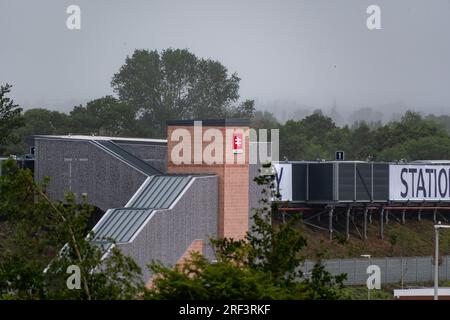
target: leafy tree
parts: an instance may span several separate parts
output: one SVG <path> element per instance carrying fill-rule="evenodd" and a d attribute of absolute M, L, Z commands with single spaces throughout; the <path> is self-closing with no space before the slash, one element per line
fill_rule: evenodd
<path fill-rule="evenodd" d="M 70 133 L 70 127 L 69 118 L 67 114 L 57 111 L 52 111 L 41 108 L 36 108 L 25 111 L 22 117 L 23 118 L 24 126 L 16 130 L 16 132 L 21 138 L 21 142 L 18 144 L 10 145 L 9 148 L 10 152 L 14 154 L 19 154 L 28 153 L 30 146 L 34 145 L 34 140 L 33 135 L 58 135 Z"/>
<path fill-rule="evenodd" d="M 21 116 L 22 126 L 13 130 L 13 134 L 19 138 L 18 140 L 3 145 L 4 154 L 13 154 L 18 155 L 28 153 L 29 147 L 33 145 L 33 135 L 50 135 L 67 134 L 71 132 L 70 128 L 69 117 L 67 114 L 61 112 L 48 110 L 41 108 L 35 108 L 25 111 Z"/>
<path fill-rule="evenodd" d="M 300 160 L 305 159 L 304 154 L 305 151 L 309 142 L 304 135 L 301 130 L 301 121 L 288 120 L 284 125 L 280 127 L 280 153 L 281 159 L 286 158 L 292 160 Z"/>
<path fill-rule="evenodd" d="M 87 103 L 85 107 L 76 105 L 70 113 L 70 117 L 72 133 L 81 134 L 111 135 L 112 136 L 127 136 L 138 135 L 135 128 L 136 126 L 136 113 L 134 108 L 126 104 L 119 101 L 115 98 L 111 96 L 107 96 L 93 100 Z"/>
<path fill-rule="evenodd" d="M 352 130 L 348 126 L 344 126 L 343 128 L 337 127 L 333 129 L 327 134 L 326 141 L 328 141 L 329 147 L 333 157 L 334 155 L 334 151 L 341 150 L 347 151 L 351 150 L 352 146 L 352 140 L 351 142 L 352 134 Z M 347 153 L 347 158 L 350 159 L 349 155 Z"/>
<path fill-rule="evenodd" d="M 30 109 L 24 112 L 23 117 L 25 124 L 22 133 L 24 135 L 41 134 L 45 135 L 58 134 L 64 134 L 68 133 L 69 127 L 68 129 L 69 122 L 68 115 L 64 113 L 56 111 L 51 111 L 46 109 L 40 108 L 36 108 L 34 109 Z"/>
<path fill-rule="evenodd" d="M 410 161 L 416 160 L 433 159 L 450 159 L 450 137 L 439 137 L 429 136 L 414 140 L 410 140 L 404 143 L 396 145 L 393 147 L 382 150 L 379 155 L 379 160 L 391 160 L 406 159 Z"/>
<path fill-rule="evenodd" d="M 363 160 L 372 159 L 389 161 L 403 159 L 413 160 L 420 159 L 448 159 L 449 155 L 450 137 L 441 124 L 436 122 L 432 117 L 423 118 L 420 114 L 409 111 L 398 121 L 393 121 L 384 125 L 380 123 L 361 121 L 356 122 L 351 126 L 337 127 L 330 118 L 324 117 L 319 111 L 299 121 L 290 120 L 280 127 L 280 146 L 281 158 L 286 157 L 292 160 L 314 160 L 318 158 L 333 159 L 335 150 L 345 150 L 347 160 Z"/>
<path fill-rule="evenodd" d="M 280 195 L 275 193 L 274 176 L 265 174 L 256 177 L 255 180 L 259 186 L 263 186 L 262 197 L 259 202 L 261 207 L 255 209 L 252 218 L 252 224 L 249 232 L 246 237 L 249 247 L 248 254 L 245 258 L 248 265 L 253 269 L 261 271 L 269 275 L 273 282 L 282 285 L 287 285 L 293 283 L 297 278 L 303 276 L 299 268 L 303 260 L 299 254 L 306 245 L 306 238 L 299 232 L 295 229 L 295 225 L 301 217 L 295 216 L 286 223 L 276 227 L 272 225 L 272 216 L 278 212 L 278 202 L 270 200 L 273 198 L 279 199 Z M 234 241 L 230 239 L 226 241 L 220 240 L 213 242 L 222 249 L 222 253 L 231 246 L 238 244 L 245 244 L 241 241 Z M 270 168 L 267 164 L 264 169 Z"/>
<path fill-rule="evenodd" d="M 279 128 L 280 125 L 278 121 L 275 116 L 271 113 L 267 111 L 256 111 L 251 119 L 251 127 L 257 129 L 272 129 Z"/>
<path fill-rule="evenodd" d="M 357 127 L 355 127 L 351 134 L 350 141 L 351 148 L 349 148 L 348 153 L 349 159 L 366 160 L 369 156 L 374 154 L 375 152 L 372 146 L 373 146 L 372 140 L 373 138 L 373 134 L 369 125 L 365 122 L 360 122 Z"/>
<path fill-rule="evenodd" d="M 403 116 L 400 121 L 391 122 L 384 126 L 379 128 L 375 133 L 377 137 L 376 141 L 377 143 L 376 147 L 378 150 L 382 150 L 393 147 L 411 140 L 418 139 L 429 136 L 446 136 L 445 130 L 440 125 L 433 121 L 425 119 L 418 113 L 407 111 Z"/>
<path fill-rule="evenodd" d="M 314 139 L 320 142 L 324 140 L 327 134 L 331 131 L 337 127 L 330 117 L 324 116 L 320 110 L 316 110 L 310 115 L 301 121 L 302 125 L 303 132 L 306 136 L 306 137 Z"/>
<path fill-rule="evenodd" d="M 84 202 L 79 203 L 72 194 L 67 194 L 65 201 L 52 202 L 45 193 L 46 180 L 40 184 L 34 183 L 31 171 L 18 168 L 14 160 L 5 161 L 3 172 L 7 172 L 0 177 L 0 222 L 2 229 L 7 230 L 0 240 L 0 297 L 19 299 L 126 299 L 135 298 L 144 291 L 139 268 L 131 258 L 124 256 L 115 248 L 105 256 L 107 249 L 88 240 L 93 236 L 87 237 L 87 222 L 94 209 Z M 65 272 L 70 265 L 77 265 L 81 271 L 81 290 L 69 290 L 65 284 L 69 275 Z"/>
<path fill-rule="evenodd" d="M 157 263 L 153 263 L 149 266 L 155 274 L 152 287 L 146 294 L 146 298 L 151 299 L 335 299 L 339 297 L 339 291 L 343 286 L 344 275 L 335 277 L 326 271 L 319 261 L 314 267 L 309 278 L 304 276 L 300 269 L 303 259 L 300 254 L 301 250 L 306 246 L 306 240 L 303 236 L 295 227 L 298 216 L 284 224 L 277 226 L 272 225 L 272 217 L 277 211 L 277 202 L 269 201 L 274 197 L 280 197 L 275 192 L 273 174 L 259 176 L 254 180 L 263 187 L 260 207 L 254 210 L 252 227 L 244 240 L 236 240 L 229 238 L 211 240 L 216 252 L 217 262 L 211 263 L 199 254 L 193 254 L 191 258 L 174 268 L 167 267 Z M 266 164 L 264 172 L 270 169 L 270 164 Z"/>
<path fill-rule="evenodd" d="M 310 115 L 299 121 L 290 120 L 280 127 L 280 144 L 281 158 L 286 157 L 292 160 L 315 160 L 319 158 L 329 159 L 334 154 L 333 145 L 330 138 L 332 133 L 336 133 L 337 128 L 331 118 L 324 116 L 321 112 L 316 110 L 312 115 Z"/>
<path fill-rule="evenodd" d="M 442 115 L 436 116 L 431 114 L 427 116 L 426 115 L 425 119 L 436 123 L 440 125 L 443 129 L 445 129 L 447 133 L 450 133 L 450 116 L 448 115 Z"/>
<path fill-rule="evenodd" d="M 1 144 L 2 145 L 10 143 L 15 143 L 19 141 L 19 137 L 14 134 L 14 130 L 22 126 L 23 124 L 23 120 L 21 117 L 22 108 L 15 104 L 13 100 L 7 96 L 10 92 L 12 86 L 8 84 L 0 86 L 0 152 L 2 152 Z"/>
<path fill-rule="evenodd" d="M 253 117 L 255 113 L 255 105 L 254 100 L 246 100 L 240 104 L 236 107 L 231 109 L 231 113 L 228 117 L 237 118 L 242 118 L 249 119 L 253 118 Z"/>
<path fill-rule="evenodd" d="M 253 101 L 247 101 L 239 106 L 233 106 L 239 97 L 239 84 L 240 78 L 234 73 L 229 76 L 227 68 L 219 62 L 208 59 L 200 59 L 186 49 L 166 49 L 161 52 L 144 50 L 136 50 L 131 57 L 127 57 L 125 63 L 113 77 L 111 84 L 121 101 L 133 107 L 139 116 L 140 127 L 147 129 L 148 135 L 159 136 L 165 136 L 165 121 L 171 119 L 212 118 L 219 118 L 229 116 L 235 113 L 246 115 L 253 113 Z"/>
<path fill-rule="evenodd" d="M 183 265 L 175 269 L 156 264 L 151 265 L 152 270 L 157 274 L 161 275 L 154 280 L 154 287 L 147 292 L 145 298 L 147 299 L 202 300 L 217 300 L 222 299 L 226 300 L 249 299 L 288 299 L 290 296 L 289 292 L 273 285 L 270 279 L 262 272 L 250 268 L 246 266 L 238 267 L 232 262 L 228 261 L 222 261 L 218 263 L 211 263 L 202 256 L 194 253 L 191 258 L 185 261 Z"/>

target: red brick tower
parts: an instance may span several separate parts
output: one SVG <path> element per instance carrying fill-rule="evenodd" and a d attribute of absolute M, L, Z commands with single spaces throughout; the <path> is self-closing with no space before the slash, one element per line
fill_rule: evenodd
<path fill-rule="evenodd" d="M 249 121 L 244 119 L 214 119 L 212 120 L 175 120 L 167 122 L 168 130 L 168 173 L 195 173 L 216 174 L 219 178 L 219 192 L 218 237 L 230 237 L 236 239 L 242 239 L 248 230 L 249 212 Z"/>

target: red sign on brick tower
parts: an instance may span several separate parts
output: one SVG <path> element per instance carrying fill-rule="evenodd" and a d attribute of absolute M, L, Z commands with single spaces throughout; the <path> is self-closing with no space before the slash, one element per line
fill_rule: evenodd
<path fill-rule="evenodd" d="M 243 134 L 241 133 L 234 133 L 233 136 L 233 153 L 236 154 L 243 153 Z"/>

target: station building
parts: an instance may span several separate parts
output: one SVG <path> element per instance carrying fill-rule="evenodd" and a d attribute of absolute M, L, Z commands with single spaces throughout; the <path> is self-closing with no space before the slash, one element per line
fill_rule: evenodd
<path fill-rule="evenodd" d="M 252 179 L 258 174 L 259 165 L 249 163 L 249 151 L 250 145 L 248 137 L 249 121 L 240 119 L 202 120 L 202 132 L 193 132 L 198 129 L 191 120 L 171 121 L 167 123 L 168 137 L 172 137 L 175 130 L 187 133 L 192 147 L 182 152 L 191 152 L 192 160 L 197 157 L 194 145 L 200 145 L 200 153 L 208 148 L 209 143 L 197 140 L 210 128 L 226 136 L 226 132 L 237 132 L 243 141 L 239 153 L 227 148 L 225 138 L 223 142 L 223 161 L 211 164 L 205 160 L 179 163 L 171 156 L 176 153 L 178 141 L 166 140 L 69 135 L 63 136 L 35 135 L 35 166 L 34 175 L 37 182 L 49 176 L 48 195 L 55 200 L 63 200 L 66 192 L 73 192 L 79 199 L 86 198 L 88 202 L 105 212 L 93 229 L 95 236 L 93 241 L 108 248 L 112 246 L 110 239 L 114 239 L 116 244 L 124 253 L 133 257 L 143 270 L 145 282 L 151 277 L 146 265 L 152 261 L 159 261 L 167 265 L 174 265 L 180 262 L 192 251 L 202 252 L 208 259 L 215 259 L 209 238 L 228 237 L 241 240 L 248 231 L 251 208 L 257 206 L 260 188 Z M 233 162 L 225 161 L 228 156 Z"/>
<path fill-rule="evenodd" d="M 250 227 L 251 208 L 257 208 L 262 189 L 253 181 L 258 173 L 261 161 L 251 161 L 250 155 L 262 145 L 250 140 L 248 119 L 215 119 L 198 122 L 191 120 L 167 121 L 168 140 L 69 135 L 64 136 L 35 135 L 35 153 L 34 174 L 37 181 L 49 176 L 48 195 L 55 200 L 63 200 L 65 192 L 72 192 L 80 199 L 84 197 L 104 214 L 93 228 L 96 243 L 109 249 L 112 245 L 110 239 L 126 254 L 134 258 L 143 271 L 144 281 L 148 282 L 152 277 L 146 266 L 153 260 L 172 266 L 181 262 L 193 251 L 200 252 L 211 260 L 215 259 L 209 239 L 227 237 L 242 239 Z M 301 212 L 307 224 L 329 233 L 330 240 L 338 229 L 348 238 L 351 234 L 367 239 L 367 224 L 374 216 L 378 221 L 382 239 L 383 227 L 390 218 L 405 222 L 406 217 L 416 216 L 420 221 L 422 214 L 432 213 L 434 220 L 447 218 L 450 211 L 450 163 L 443 161 L 422 161 L 409 163 L 342 161 L 283 161 L 273 162 L 283 215 L 293 212 Z M 213 154 L 215 161 L 201 157 L 205 153 Z M 211 151 L 211 141 L 222 148 Z M 180 143 L 186 143 L 186 148 L 180 150 Z"/>

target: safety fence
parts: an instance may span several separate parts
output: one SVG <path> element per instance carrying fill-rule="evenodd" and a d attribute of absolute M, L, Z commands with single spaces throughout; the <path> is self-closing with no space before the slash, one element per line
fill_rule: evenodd
<path fill-rule="evenodd" d="M 397 257 L 375 258 L 366 258 L 323 260 L 322 262 L 325 266 L 327 271 L 334 275 L 345 273 L 347 274 L 347 279 L 344 283 L 348 285 L 365 285 L 369 275 L 366 273 L 368 265 L 376 265 L 380 267 L 381 275 L 381 283 L 421 283 L 434 281 L 434 259 L 430 256 L 420 257 Z M 450 280 L 450 256 L 441 256 L 439 263 L 439 280 L 444 281 Z M 307 260 L 301 269 L 306 275 L 310 274 L 315 262 Z"/>

